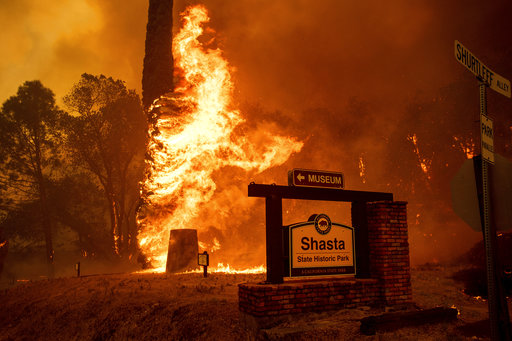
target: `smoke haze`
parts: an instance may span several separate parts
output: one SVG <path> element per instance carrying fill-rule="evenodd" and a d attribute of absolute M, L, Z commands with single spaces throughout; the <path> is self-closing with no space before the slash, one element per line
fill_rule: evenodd
<path fill-rule="evenodd" d="M 292 168 L 337 170 L 345 173 L 347 189 L 394 192 L 396 200 L 409 201 L 409 221 L 412 262 L 417 263 L 448 259 L 467 250 L 482 235 L 471 230 L 451 212 L 449 182 L 464 160 L 463 154 L 459 159 L 450 159 L 438 149 L 442 137 L 451 144 L 453 131 L 439 131 L 439 122 L 450 120 L 476 134 L 478 114 L 477 81 L 454 59 L 453 44 L 457 38 L 494 71 L 508 79 L 512 78 L 512 4 L 508 1 L 403 1 L 385 2 L 380 1 L 298 0 L 279 1 L 244 0 L 237 1 L 203 0 L 211 16 L 209 26 L 217 32 L 215 44 L 222 49 L 234 72 L 236 100 L 247 117 L 246 129 L 258 126 L 284 135 L 295 136 L 305 142 L 302 152 L 294 156 L 284 165 L 247 179 L 234 171 L 235 176 L 217 175 L 218 188 L 226 188 L 221 203 L 230 204 L 228 193 L 241 190 L 237 187 L 230 188 L 231 181 L 286 184 L 286 171 Z M 0 2 L 0 17 L 6 29 L 0 39 L 5 51 L 0 61 L 0 99 L 4 102 L 25 80 L 38 79 L 55 92 L 59 101 L 84 72 L 107 75 L 124 80 L 140 94 L 148 3 L 144 1 L 127 2 L 123 1 L 73 0 L 54 2 L 25 0 Z M 246 244 L 232 245 L 233 249 L 259 245 L 254 260 L 248 256 L 247 262 L 264 261 L 263 202 L 251 198 L 246 200 L 258 201 L 256 209 L 241 202 L 231 213 L 246 216 L 244 223 L 255 222 L 253 226 L 237 226 L 236 233 L 228 229 L 223 232 L 221 244 L 247 235 Z M 510 100 L 489 90 L 489 113 L 498 121 L 496 151 L 506 156 L 512 156 L 510 129 L 512 122 L 506 115 L 512 112 Z M 285 202 L 285 223 L 292 223 L 324 208 L 317 203 L 303 202 Z M 443 172 L 429 175 L 422 172 L 419 163 L 411 164 L 402 161 L 411 154 L 415 160 L 428 159 L 431 165 L 447 163 Z M 340 222 L 348 223 L 349 206 L 341 204 L 341 214 L 330 203 L 326 210 Z M 180 24 L 178 16 L 187 6 L 198 2 L 174 0 L 175 32 Z M 425 177 L 422 187 L 408 187 L 396 178 L 406 179 Z M 406 139 L 417 133 L 419 156 L 413 155 L 412 139 Z M 201 233 L 214 236 L 217 227 L 211 226 Z M 215 206 L 206 211 L 203 218 L 222 209 Z"/>

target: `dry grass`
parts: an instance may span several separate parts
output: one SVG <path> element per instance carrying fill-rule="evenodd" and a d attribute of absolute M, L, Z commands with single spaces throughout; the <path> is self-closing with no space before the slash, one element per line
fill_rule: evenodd
<path fill-rule="evenodd" d="M 276 327 L 255 334 L 242 323 L 238 310 L 238 283 L 264 281 L 264 275 L 246 275 L 212 274 L 206 279 L 200 274 L 167 275 L 163 274 L 130 274 L 32 281 L 13 285 L 3 281 L 4 290 L 0 291 L 0 340 L 34 339 L 55 340 L 166 340 L 248 340 L 264 336 L 269 339 L 372 340 L 471 340 L 473 335 L 464 335 L 460 328 L 467 323 L 479 321 L 487 317 L 487 302 L 463 294 L 461 285 L 451 280 L 451 274 L 458 269 L 441 267 L 414 268 L 412 274 L 414 302 L 420 307 L 455 306 L 460 310 L 459 321 L 449 324 L 428 325 L 414 328 L 404 328 L 397 331 L 368 336 L 361 335 L 359 331 L 359 320 L 363 317 L 383 313 L 383 309 L 364 307 L 355 309 L 296 316 Z"/>

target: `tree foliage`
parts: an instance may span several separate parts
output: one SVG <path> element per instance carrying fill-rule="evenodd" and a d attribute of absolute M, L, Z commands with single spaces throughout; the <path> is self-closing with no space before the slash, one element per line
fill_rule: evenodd
<path fill-rule="evenodd" d="M 41 81 L 26 81 L 18 90 L 16 95 L 11 97 L 3 104 L 0 117 L 0 158 L 2 173 L 0 180 L 4 189 L 4 195 L 7 199 L 4 204 L 18 204 L 25 201 L 36 200 L 38 204 L 41 224 L 45 235 L 47 261 L 49 265 L 49 275 L 53 276 L 53 262 L 54 252 L 52 242 L 52 222 L 47 195 L 48 180 L 52 177 L 59 163 L 58 148 L 61 142 L 61 133 L 57 127 L 57 123 L 62 114 L 56 105 L 53 92 L 49 89 L 43 86 Z"/>
<path fill-rule="evenodd" d="M 127 90 L 123 81 L 100 75 L 83 74 L 81 78 L 73 87 L 69 94 L 64 97 L 64 102 L 71 113 L 63 121 L 68 133 L 66 145 L 75 164 L 93 174 L 102 191 L 108 207 L 112 250 L 118 254 L 131 254 L 136 246 L 135 209 L 138 201 L 139 191 L 138 183 L 143 171 L 143 156 L 145 151 L 147 124 L 138 95 L 132 90 Z"/>

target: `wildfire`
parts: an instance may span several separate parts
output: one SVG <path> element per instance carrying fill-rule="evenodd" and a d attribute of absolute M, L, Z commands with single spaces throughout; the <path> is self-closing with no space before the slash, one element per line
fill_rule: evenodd
<path fill-rule="evenodd" d="M 411 134 L 413 135 L 408 135 L 407 140 L 408 140 L 413 143 L 414 147 L 414 151 L 418 159 L 420 167 L 427 178 L 427 180 L 431 180 L 430 172 L 431 160 L 428 159 L 421 156 L 420 151 L 419 153 L 418 140 L 416 134 Z"/>
<path fill-rule="evenodd" d="M 240 274 L 258 274 L 266 272 L 266 267 L 262 265 L 258 266 L 240 269 L 236 268 L 232 268 L 229 264 L 225 265 L 222 263 L 218 263 L 217 266 L 208 267 L 208 272 L 213 273 L 217 273 Z M 196 270 L 184 272 L 187 273 L 201 273 L 204 271 L 198 268 Z"/>
<path fill-rule="evenodd" d="M 212 272 L 229 273 L 253 274 L 263 273 L 266 272 L 266 267 L 262 265 L 256 267 L 252 267 L 243 269 L 232 269 L 228 263 L 225 267 L 223 263 L 219 263 L 216 268 L 214 268 Z"/>
<path fill-rule="evenodd" d="M 454 148 L 459 148 L 463 151 L 466 156 L 467 159 L 470 159 L 474 157 L 476 148 L 474 141 L 472 139 L 468 142 L 466 142 L 456 136 L 452 136 L 455 142 L 452 146 Z"/>
<path fill-rule="evenodd" d="M 366 183 L 366 176 L 365 178 L 366 171 L 366 167 L 363 159 L 363 155 L 360 155 L 359 157 L 359 161 L 358 165 L 360 178 L 361 178 L 363 183 Z"/>
<path fill-rule="evenodd" d="M 241 133 L 239 128 L 245 121 L 241 113 L 232 103 L 233 84 L 228 63 L 223 57 L 221 49 L 209 49 L 197 39 L 203 34 L 203 24 L 209 21 L 207 10 L 203 5 L 186 8 L 182 16 L 183 26 L 173 39 L 173 52 L 176 73 L 180 80 L 174 91 L 155 101 L 150 109 L 150 114 L 153 121 L 149 131 L 150 139 L 147 156 L 147 172 L 142 192 L 145 203 L 139 211 L 138 220 L 140 231 L 138 239 L 140 248 L 154 267 L 163 267 L 166 260 L 170 229 L 188 228 L 192 225 L 199 230 L 205 227 L 194 221 L 206 206 L 215 207 L 217 216 L 225 216 L 229 205 L 237 204 L 237 198 L 232 198 L 226 203 L 215 203 L 213 197 L 217 186 L 212 176 L 214 172 L 229 166 L 238 167 L 246 171 L 260 172 L 271 167 L 284 163 L 292 153 L 300 151 L 303 143 L 293 138 L 274 135 L 264 129 L 258 129 L 257 143 L 252 143 L 250 136 Z M 218 238 L 211 242 L 200 241 L 203 249 L 216 250 L 221 247 Z M 215 226 L 221 225 L 227 222 L 219 218 Z"/>
<path fill-rule="evenodd" d="M 211 253 L 214 252 L 220 249 L 221 248 L 220 243 L 216 237 L 215 236 L 212 242 L 210 247 L 209 244 L 199 241 L 199 245 L 200 249 L 204 249 L 202 250 L 209 249 L 210 254 Z"/>
<path fill-rule="evenodd" d="M 453 305 L 450 307 L 457 310 L 457 315 L 460 316 L 461 314 L 460 309 L 458 308 L 454 305 Z"/>
<path fill-rule="evenodd" d="M 222 263 L 218 263 L 217 266 L 212 266 L 208 267 L 208 273 L 216 273 L 239 274 L 260 274 L 266 272 L 266 267 L 263 265 L 245 268 L 241 269 L 237 268 L 232 268 L 229 264 L 225 265 Z M 159 268 L 147 269 L 135 272 L 136 273 L 157 273 L 165 271 L 165 266 Z M 198 267 L 197 269 L 189 271 L 183 272 L 183 274 L 198 273 L 203 273 L 203 269 Z"/>

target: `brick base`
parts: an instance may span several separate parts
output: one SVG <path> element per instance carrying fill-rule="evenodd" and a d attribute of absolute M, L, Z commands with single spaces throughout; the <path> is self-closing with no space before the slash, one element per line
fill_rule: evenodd
<path fill-rule="evenodd" d="M 412 297 L 410 278 L 408 232 L 407 231 L 406 202 L 377 202 L 367 204 L 368 237 L 370 269 L 370 278 L 326 278 L 315 280 L 295 280 L 279 284 L 244 283 L 239 285 L 239 308 L 241 312 L 258 318 L 282 316 L 284 315 L 355 307 L 360 306 L 386 306 L 399 305 L 411 303 Z"/>
<path fill-rule="evenodd" d="M 310 281 L 295 281 L 282 284 L 267 284 L 247 283 L 239 284 L 239 305 L 240 311 L 257 317 L 266 316 L 281 315 L 356 307 L 356 306 L 381 304 L 381 291 L 377 279 L 365 279 L 345 278 L 343 279 L 326 279 Z"/>

